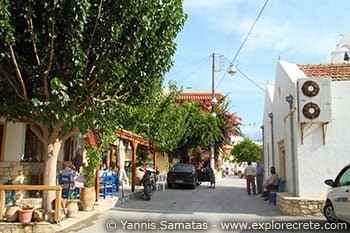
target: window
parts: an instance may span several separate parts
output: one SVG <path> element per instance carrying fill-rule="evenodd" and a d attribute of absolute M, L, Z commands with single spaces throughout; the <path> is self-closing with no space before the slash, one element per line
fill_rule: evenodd
<path fill-rule="evenodd" d="M 4 123 L 0 123 L 0 162 L 4 161 L 4 157 L 5 141 L 5 137 L 6 125 Z"/>
<path fill-rule="evenodd" d="M 343 172 L 339 179 L 338 186 L 343 186 L 350 185 L 350 167 L 344 172 Z"/>
<path fill-rule="evenodd" d="M 43 161 L 44 159 L 44 153 L 43 146 L 41 142 L 35 134 L 34 134 L 29 125 L 27 125 L 26 128 L 25 147 L 25 151 L 24 156 L 21 161 L 27 161 L 25 162 L 32 161 Z"/>

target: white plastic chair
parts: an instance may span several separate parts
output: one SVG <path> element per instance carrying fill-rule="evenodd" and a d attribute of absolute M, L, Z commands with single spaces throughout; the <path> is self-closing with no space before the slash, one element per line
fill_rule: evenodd
<path fill-rule="evenodd" d="M 157 181 L 156 183 L 157 191 L 159 190 L 161 185 L 162 185 L 163 192 L 165 192 L 165 186 L 167 182 L 167 175 L 165 174 L 161 174 L 157 175 Z"/>

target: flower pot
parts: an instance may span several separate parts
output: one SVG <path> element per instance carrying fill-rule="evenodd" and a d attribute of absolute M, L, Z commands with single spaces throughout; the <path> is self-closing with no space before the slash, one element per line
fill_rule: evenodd
<path fill-rule="evenodd" d="M 66 207 L 67 213 L 67 217 L 70 218 L 75 218 L 78 210 L 78 206 L 76 202 L 69 202 Z"/>
<path fill-rule="evenodd" d="M 19 215 L 19 219 L 21 223 L 29 223 L 31 221 L 33 212 L 33 209 L 19 209 L 18 211 Z"/>
<path fill-rule="evenodd" d="M 8 222 L 12 222 L 17 221 L 18 217 L 18 210 L 20 209 L 19 206 L 11 206 L 7 207 L 7 209 L 5 213 L 5 217 Z"/>
<path fill-rule="evenodd" d="M 93 187 L 85 187 L 81 189 L 80 198 L 80 202 L 79 200 L 80 206 L 82 211 L 91 211 L 93 210 L 96 197 L 95 188 Z"/>

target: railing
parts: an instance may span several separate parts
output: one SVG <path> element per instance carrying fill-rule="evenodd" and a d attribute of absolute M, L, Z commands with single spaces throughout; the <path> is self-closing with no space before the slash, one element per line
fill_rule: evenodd
<path fill-rule="evenodd" d="M 34 190 L 43 191 L 55 191 L 56 196 L 55 203 L 55 214 L 54 218 L 55 222 L 59 221 L 60 212 L 61 194 L 62 187 L 60 186 L 54 186 L 34 185 L 1 185 L 0 188 L 0 220 L 2 220 L 3 219 L 5 203 L 5 191 L 10 190 L 17 190 L 30 191 Z"/>

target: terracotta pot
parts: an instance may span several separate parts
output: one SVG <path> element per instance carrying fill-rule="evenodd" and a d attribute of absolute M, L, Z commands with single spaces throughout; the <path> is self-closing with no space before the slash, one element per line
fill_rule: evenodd
<path fill-rule="evenodd" d="M 81 189 L 80 195 L 80 199 L 79 203 L 82 211 L 92 211 L 94 207 L 95 199 L 96 199 L 95 188 L 93 187 L 85 187 Z"/>
<path fill-rule="evenodd" d="M 19 215 L 19 219 L 21 223 L 29 223 L 31 221 L 33 212 L 33 209 L 19 209 L 18 211 Z"/>
<path fill-rule="evenodd" d="M 8 222 L 12 222 L 17 221 L 18 217 L 18 210 L 20 209 L 19 206 L 11 206 L 7 207 L 7 209 L 5 213 L 5 217 Z"/>
<path fill-rule="evenodd" d="M 68 202 L 66 206 L 67 212 L 67 217 L 70 218 L 75 218 L 78 210 L 78 206 L 76 202 L 69 202 L 69 204 Z"/>

